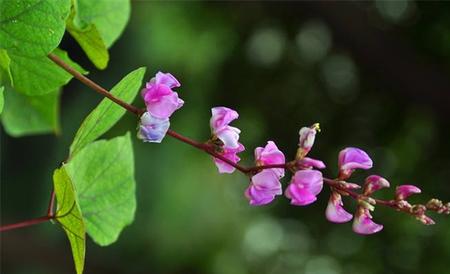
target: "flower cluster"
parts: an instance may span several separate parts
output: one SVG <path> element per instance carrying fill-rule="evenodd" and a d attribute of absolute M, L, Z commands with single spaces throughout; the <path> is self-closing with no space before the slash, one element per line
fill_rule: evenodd
<path fill-rule="evenodd" d="M 179 98 L 177 93 L 172 90 L 173 88 L 177 88 L 181 86 L 178 80 L 174 76 L 169 73 L 158 72 L 155 77 L 150 80 L 142 91 L 141 94 L 145 102 L 147 110 L 141 117 L 138 129 L 138 138 L 143 140 L 145 142 L 151 142 L 160 143 L 165 136 L 170 125 L 169 118 L 175 111 L 183 106 L 184 101 Z"/>
<path fill-rule="evenodd" d="M 240 160 L 237 154 L 245 150 L 244 146 L 239 141 L 240 129 L 229 125 L 239 117 L 237 111 L 222 106 L 212 108 L 210 121 L 211 137 L 202 148 L 212 155 L 214 162 L 220 173 L 233 173 L 237 168 L 250 176 L 250 183 L 244 193 L 251 205 L 258 206 L 269 204 L 278 196 L 283 194 L 281 180 L 285 175 L 285 169 L 291 171 L 293 175 L 284 193 L 293 206 L 305 206 L 314 203 L 322 190 L 325 181 L 330 187 L 331 193 L 325 212 L 326 219 L 334 223 L 345 223 L 353 220 L 352 230 L 359 234 L 366 235 L 378 232 L 383 229 L 383 225 L 375 223 L 371 214 L 378 203 L 385 205 L 412 215 L 424 224 L 434 224 L 433 220 L 424 214 L 428 209 L 439 213 L 450 214 L 450 203 L 445 204 L 436 199 L 432 199 L 425 205 L 411 205 L 407 200 L 409 196 L 422 192 L 418 187 L 411 185 L 401 185 L 396 188 L 395 199 L 386 201 L 372 198 L 373 193 L 381 189 L 390 187 L 389 181 L 378 175 L 369 175 L 362 186 L 347 181 L 357 169 L 367 170 L 372 168 L 373 162 L 367 153 L 359 148 L 349 147 L 340 151 L 338 158 L 339 172 L 335 180 L 324 178 L 320 170 L 326 167 L 322 161 L 307 156 L 313 147 L 316 135 L 320 130 L 319 124 L 315 124 L 310 127 L 304 127 L 300 129 L 298 147 L 295 159 L 287 163 L 284 155 L 273 141 L 268 141 L 265 147 L 257 147 L 254 152 L 255 158 L 255 168 L 245 169 L 237 164 Z M 141 117 L 138 129 L 138 137 L 146 142 L 161 142 L 170 126 L 169 117 L 184 103 L 172 89 L 181 85 L 172 74 L 159 72 L 146 85 L 142 92 L 147 110 Z M 357 204 L 356 211 L 353 215 L 344 209 L 343 196 L 348 196 L 356 200 Z M 354 192 L 361 188 L 361 193 Z"/>
<path fill-rule="evenodd" d="M 240 162 L 240 158 L 236 154 L 245 150 L 244 146 L 239 141 L 240 130 L 237 128 L 229 125 L 231 122 L 239 117 L 238 113 L 236 111 L 226 107 L 215 107 L 211 109 L 212 115 L 210 122 L 211 134 L 212 132 L 211 142 L 216 145 L 217 151 L 223 156 L 234 163 Z M 214 157 L 214 161 L 220 173 L 230 173 L 234 172 L 235 168 L 221 160 Z"/>

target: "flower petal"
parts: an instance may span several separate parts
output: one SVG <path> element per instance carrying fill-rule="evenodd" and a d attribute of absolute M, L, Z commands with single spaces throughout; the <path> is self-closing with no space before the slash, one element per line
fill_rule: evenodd
<path fill-rule="evenodd" d="M 368 196 L 369 195 L 370 195 L 376 191 L 381 190 L 379 189 L 390 187 L 390 183 L 384 178 L 380 176 L 376 175 L 372 175 L 366 178 L 363 190 L 364 195 Z"/>
<path fill-rule="evenodd" d="M 165 136 L 170 125 L 170 122 L 168 118 L 162 119 L 152 116 L 149 112 L 145 112 L 140 119 L 140 124 L 138 128 L 138 132 L 137 137 L 145 142 L 149 142 L 160 143 Z"/>
<path fill-rule="evenodd" d="M 410 196 L 414 194 L 418 194 L 421 193 L 421 189 L 413 185 L 401 185 L 396 187 L 396 199 L 399 200 L 404 200 L 408 198 Z"/>
<path fill-rule="evenodd" d="M 372 221 L 372 217 L 368 209 L 358 207 L 356 216 L 355 216 L 352 228 L 354 232 L 364 235 L 368 235 L 376 233 L 382 230 L 383 229 L 383 225 L 377 224 L 376 223 Z"/>
<path fill-rule="evenodd" d="M 343 179 L 349 178 L 354 169 L 368 169 L 372 168 L 373 164 L 371 159 L 366 152 L 358 148 L 350 147 L 346 148 L 339 153 L 338 163 L 340 171 L 340 178 Z"/>
<path fill-rule="evenodd" d="M 326 217 L 330 222 L 339 223 L 344 223 L 350 221 L 353 217 L 353 215 L 349 213 L 343 208 L 343 204 L 342 200 L 341 195 L 335 192 L 332 192 L 331 196 L 326 209 Z"/>
<path fill-rule="evenodd" d="M 216 134 L 216 132 L 222 129 L 223 127 L 228 126 L 231 122 L 239 117 L 238 113 L 236 111 L 226 107 L 215 107 L 211 109 L 212 115 L 211 119 L 210 120 L 210 126 L 213 133 Z"/>

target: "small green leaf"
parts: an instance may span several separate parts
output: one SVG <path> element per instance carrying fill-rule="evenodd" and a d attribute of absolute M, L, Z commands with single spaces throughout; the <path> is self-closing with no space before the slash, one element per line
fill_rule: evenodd
<path fill-rule="evenodd" d="M 4 91 L 4 87 L 0 87 L 0 114 L 2 113 L 4 104 L 4 97 L 3 93 Z"/>
<path fill-rule="evenodd" d="M 105 97 L 101 102 L 85 119 L 78 130 L 70 147 L 70 155 L 73 156 L 85 146 L 99 137 L 111 128 L 122 117 L 126 110 Z M 145 72 L 145 68 L 140 68 L 133 71 L 123 78 L 111 91 L 112 94 L 130 104 L 134 99 L 140 88 Z"/>
<path fill-rule="evenodd" d="M 65 21 L 70 12 L 71 0 L 2 0 L 0 4 L 0 47 L 5 49 L 11 54 L 17 54 L 22 56 L 37 57 L 41 57 L 45 56 L 56 48 L 59 44 L 63 36 L 65 29 Z"/>
<path fill-rule="evenodd" d="M 39 96 L 28 96 L 18 93 L 10 88 L 6 88 L 4 93 L 5 101 L 4 110 L 2 116 L 2 122 L 6 132 L 10 135 L 16 137 L 27 135 L 47 133 L 52 132 L 59 133 L 59 123 L 58 119 L 59 105 L 59 91 L 54 92 Z"/>
<path fill-rule="evenodd" d="M 92 24 L 96 27 L 102 38 L 107 48 L 111 46 L 121 34 L 125 27 L 128 21 L 130 13 L 130 0 L 98 0 L 94 1 L 90 0 L 76 0 L 75 4 L 76 8 L 76 13 L 74 19 L 74 23 L 76 27 L 82 29 Z"/>
<path fill-rule="evenodd" d="M 78 201 L 83 214 L 86 225 L 87 232 L 95 242 L 102 246 L 111 244 L 117 240 L 122 229 L 133 221 L 136 207 L 133 152 L 130 135 L 128 132 L 125 136 L 117 137 L 108 141 L 104 140 L 100 140 L 90 144 L 83 149 L 73 158 L 69 162 L 65 167 L 77 190 Z"/>
<path fill-rule="evenodd" d="M 72 23 L 68 23 L 67 28 L 69 32 L 72 36 L 78 43 L 84 51 L 88 57 L 94 64 L 97 68 L 102 69 L 106 68 L 109 61 L 109 54 L 100 34 L 94 24 L 89 25 L 83 30 L 76 28 Z"/>
<path fill-rule="evenodd" d="M 67 236 L 70 243 L 75 266 L 77 274 L 83 273 L 85 257 L 86 243 L 86 233 L 85 224 L 77 201 L 75 189 L 71 179 L 68 175 L 64 166 L 61 168 L 55 170 L 53 176 L 54 186 L 57 202 L 57 209 L 55 215 L 56 216 L 55 220 L 61 225 Z"/>
<path fill-rule="evenodd" d="M 10 66 L 12 75 L 14 82 L 14 88 L 19 92 L 29 95 L 42 95 L 53 91 L 68 83 L 72 77 L 72 75 L 68 73 L 50 60 L 47 56 L 39 57 L 33 57 L 33 58 L 15 54 L 9 54 L 11 61 Z M 81 67 L 70 59 L 65 51 L 59 49 L 55 49 L 54 53 L 75 69 L 82 73 L 87 73 Z"/>
<path fill-rule="evenodd" d="M 11 61 L 5 49 L 0 49 L 0 82 L 2 83 L 6 83 L 9 81 L 10 85 L 13 85 L 13 80 L 10 68 L 10 61 Z M 5 80 L 6 77 L 8 80 Z"/>

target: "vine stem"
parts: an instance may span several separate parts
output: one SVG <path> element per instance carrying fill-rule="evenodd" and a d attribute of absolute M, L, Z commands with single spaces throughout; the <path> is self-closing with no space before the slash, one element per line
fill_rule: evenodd
<path fill-rule="evenodd" d="M 284 164 L 276 164 L 250 167 L 248 168 L 233 162 L 215 151 L 212 147 L 207 144 L 198 142 L 180 134 L 173 130 L 169 129 L 166 134 L 170 136 L 205 152 L 216 158 L 221 160 L 235 168 L 246 175 L 254 174 L 263 169 L 278 168 L 291 169 L 295 164 L 295 160 Z M 77 71 L 57 56 L 51 53 L 48 56 L 51 60 L 86 85 L 124 108 L 130 112 L 140 117 L 145 111 L 127 103 L 114 96 L 108 91 Z M 394 200 L 386 200 L 376 199 L 362 195 L 342 186 L 338 180 L 323 177 L 323 181 L 331 187 L 348 194 L 348 195 L 356 200 L 366 198 L 370 198 L 378 204 L 386 206 L 411 214 L 407 209 L 398 207 Z"/>
<path fill-rule="evenodd" d="M 277 164 L 257 166 L 250 167 L 248 168 L 233 162 L 215 151 L 213 147 L 206 143 L 201 143 L 178 133 L 176 131 L 169 129 L 166 134 L 170 136 L 207 153 L 208 154 L 232 166 L 244 174 L 249 175 L 255 174 L 263 169 L 278 168 L 290 169 L 295 166 L 295 161 L 284 163 L 286 164 Z M 139 117 L 146 111 L 127 103 L 116 97 L 107 90 L 77 71 L 57 56 L 51 53 L 47 56 L 52 61 L 88 87 L 122 107 L 128 111 Z M 344 193 L 356 200 L 367 198 L 370 198 L 378 204 L 384 205 L 409 214 L 414 215 L 406 209 L 398 207 L 394 200 L 386 200 L 376 199 L 359 194 L 342 186 L 338 180 L 323 177 L 323 181 L 331 187 Z M 55 197 L 55 193 L 52 189 L 49 205 L 47 211 L 47 215 L 40 217 L 12 224 L 5 225 L 0 227 L 0 232 L 30 226 L 48 221 L 55 218 L 53 210 Z"/>

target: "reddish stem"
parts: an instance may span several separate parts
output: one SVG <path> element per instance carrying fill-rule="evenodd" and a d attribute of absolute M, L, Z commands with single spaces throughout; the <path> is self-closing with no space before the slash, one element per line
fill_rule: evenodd
<path fill-rule="evenodd" d="M 24 227 L 30 226 L 41 223 L 46 222 L 53 218 L 54 217 L 48 216 L 43 216 L 41 217 L 32 219 L 24 221 L 17 223 L 6 225 L 0 227 L 0 232 L 4 232 L 9 230 L 16 229 Z"/>

